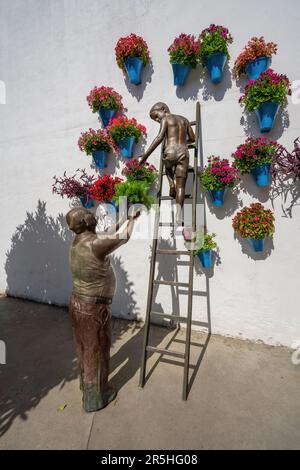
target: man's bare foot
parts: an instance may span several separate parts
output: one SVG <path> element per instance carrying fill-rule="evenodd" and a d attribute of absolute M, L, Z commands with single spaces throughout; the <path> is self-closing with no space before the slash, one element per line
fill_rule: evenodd
<path fill-rule="evenodd" d="M 169 194 L 170 197 L 175 198 L 176 198 L 176 190 L 175 186 L 171 186 L 173 187 L 170 187 Z"/>

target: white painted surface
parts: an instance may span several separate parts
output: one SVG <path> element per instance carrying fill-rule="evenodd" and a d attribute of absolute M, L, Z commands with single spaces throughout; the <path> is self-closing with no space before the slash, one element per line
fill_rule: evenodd
<path fill-rule="evenodd" d="M 274 70 L 288 75 L 291 80 L 300 79 L 300 68 L 297 49 L 300 39 L 299 1 L 295 0 L 240 1 L 178 0 L 39 0 L 0 0 L 0 79 L 6 84 L 6 105 L 0 105 L 0 131 L 2 208 L 0 259 L 0 291 L 8 290 L 9 294 L 66 305 L 71 286 L 68 265 L 68 248 L 71 237 L 65 227 L 62 216 L 69 208 L 69 203 L 51 193 L 52 176 L 62 174 L 65 169 L 71 173 L 79 167 L 90 168 L 91 160 L 78 150 L 76 144 L 80 131 L 97 125 L 97 118 L 90 111 L 84 98 L 94 85 L 111 85 L 123 95 L 129 116 L 134 116 L 148 127 L 148 145 L 157 132 L 157 124 L 148 119 L 148 111 L 154 102 L 161 100 L 169 104 L 171 110 L 193 119 L 197 96 L 202 105 L 204 158 L 213 153 L 228 157 L 238 144 L 244 141 L 247 133 L 240 121 L 243 115 L 238 102 L 240 91 L 227 72 L 222 84 L 214 89 L 205 76 L 200 83 L 199 70 L 192 72 L 187 85 L 181 92 L 172 85 L 172 73 L 166 50 L 175 36 L 182 32 L 197 34 L 212 22 L 227 25 L 235 38 L 230 50 L 233 60 L 251 36 L 260 35 L 279 44 L 278 52 L 273 61 Z M 299 206 L 294 206 L 291 217 L 285 217 L 281 207 L 290 205 L 279 197 L 275 200 L 276 230 L 273 249 L 265 259 L 254 259 L 243 252 L 231 229 L 231 209 L 235 203 L 232 196 L 225 207 L 230 214 L 219 218 L 207 208 L 209 230 L 218 233 L 221 261 L 210 280 L 210 301 L 213 332 L 289 345 L 300 337 L 299 242 L 300 237 Z M 116 254 L 119 289 L 114 304 L 114 314 L 144 316 L 147 295 L 150 241 L 132 241 Z M 144 72 L 144 85 L 138 88 L 128 85 L 115 61 L 114 47 L 118 38 L 132 32 L 143 35 L 150 48 L 153 64 L 153 74 L 148 67 Z M 270 135 L 291 148 L 293 140 L 300 135 L 300 105 L 293 104 L 289 98 L 289 125 L 283 132 L 280 121 Z M 158 302 L 166 311 L 177 310 L 177 301 L 174 295 L 172 305 L 169 288 L 160 289 Z M 247 184 L 248 191 L 239 193 L 240 204 L 247 205 L 261 194 L 251 183 Z M 205 320 L 206 312 L 205 298 L 196 296 L 193 316 Z M 161 264 L 160 273 L 165 279 L 174 272 L 170 260 Z M 205 278 L 196 268 L 195 288 L 204 290 Z M 180 305 L 183 315 L 186 298 L 181 295 Z M 179 271 L 185 281 L 186 268 L 179 267 Z M 158 153 L 150 160 L 158 164 Z M 206 96 L 210 90 L 215 90 L 213 97 Z M 252 129 L 257 132 L 256 123 L 253 119 Z M 264 205 L 272 207 L 268 198 Z M 122 164 L 115 171 L 120 172 Z"/>

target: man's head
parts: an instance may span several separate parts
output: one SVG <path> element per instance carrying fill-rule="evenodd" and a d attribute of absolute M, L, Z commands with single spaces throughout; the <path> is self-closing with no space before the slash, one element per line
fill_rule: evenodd
<path fill-rule="evenodd" d="M 94 215 L 88 210 L 82 207 L 76 207 L 68 212 L 66 216 L 66 220 L 69 227 L 75 234 L 79 234 L 87 231 L 94 232 L 97 224 L 97 221 Z"/>
<path fill-rule="evenodd" d="M 170 113 L 170 111 L 168 107 L 165 103 L 159 102 L 152 106 L 152 107 L 149 114 L 152 119 L 158 122 L 161 122 L 162 118 L 168 113 Z"/>

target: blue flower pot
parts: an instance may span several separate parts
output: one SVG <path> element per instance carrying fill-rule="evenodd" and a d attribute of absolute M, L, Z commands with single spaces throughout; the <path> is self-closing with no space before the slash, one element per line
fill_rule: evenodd
<path fill-rule="evenodd" d="M 280 103 L 274 102 L 266 102 L 261 104 L 255 109 L 255 112 L 259 121 L 260 131 L 262 132 L 269 132 L 273 127 L 280 105 Z"/>
<path fill-rule="evenodd" d="M 222 206 L 224 203 L 224 199 L 226 191 L 226 188 L 225 188 L 221 190 L 209 190 L 209 193 L 211 197 L 212 204 L 215 206 Z"/>
<path fill-rule="evenodd" d="M 180 63 L 172 63 L 173 74 L 174 78 L 174 85 L 177 86 L 183 86 L 191 69 L 191 66 Z"/>
<path fill-rule="evenodd" d="M 108 126 L 110 120 L 113 119 L 117 111 L 116 109 L 104 108 L 100 108 L 99 113 L 103 126 L 106 127 Z"/>
<path fill-rule="evenodd" d="M 123 157 L 132 158 L 133 154 L 133 148 L 135 141 L 135 137 L 127 137 L 127 138 L 117 141 L 116 143 L 120 150 Z"/>
<path fill-rule="evenodd" d="M 205 61 L 205 66 L 207 67 L 212 83 L 217 84 L 221 82 L 222 81 L 223 71 L 225 64 L 227 60 L 227 55 L 223 53 L 214 53 L 207 57 Z"/>
<path fill-rule="evenodd" d="M 94 205 L 94 204 L 93 200 L 88 197 L 89 196 L 85 196 L 80 198 L 82 204 L 84 208 L 89 209 L 93 207 Z"/>
<path fill-rule="evenodd" d="M 103 169 L 107 167 L 107 164 L 108 152 L 101 150 L 96 150 L 91 152 L 95 163 L 96 168 L 101 169 Z"/>
<path fill-rule="evenodd" d="M 257 165 L 251 172 L 252 175 L 258 187 L 265 187 L 269 185 L 270 183 L 270 169 L 271 165 L 272 164 L 268 163 L 267 164 Z"/>
<path fill-rule="evenodd" d="M 262 72 L 266 71 L 269 67 L 271 63 L 271 58 L 265 57 L 260 57 L 247 63 L 245 67 L 245 71 L 247 75 L 250 80 L 254 80 L 258 79 Z"/>
<path fill-rule="evenodd" d="M 143 62 L 141 58 L 137 57 L 129 57 L 124 60 L 124 64 L 129 78 L 130 83 L 137 85 L 141 84 L 141 75 L 143 64 Z"/>
<path fill-rule="evenodd" d="M 248 241 L 250 245 L 253 250 L 253 251 L 258 252 L 262 252 L 264 249 L 264 245 L 265 239 L 260 239 L 248 238 Z"/>
<path fill-rule="evenodd" d="M 197 255 L 202 264 L 203 268 L 211 268 L 213 265 L 213 254 L 212 250 L 208 250 L 202 250 L 201 252 L 197 253 Z"/>

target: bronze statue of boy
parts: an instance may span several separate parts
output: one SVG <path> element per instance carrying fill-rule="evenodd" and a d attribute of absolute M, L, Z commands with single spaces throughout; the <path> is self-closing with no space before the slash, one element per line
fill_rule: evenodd
<path fill-rule="evenodd" d="M 188 120 L 183 116 L 171 114 L 167 105 L 161 102 L 157 102 L 150 110 L 150 117 L 154 120 L 160 123 L 160 129 L 158 134 L 146 152 L 141 156 L 139 160 L 141 164 L 145 162 L 151 154 L 166 137 L 163 161 L 170 188 L 169 195 L 174 198 L 176 198 L 177 208 L 176 223 L 182 225 L 182 210 L 184 202 L 186 181 L 188 172 L 189 158 L 188 144 L 195 142 L 195 134 Z M 176 177 L 176 186 L 174 179 L 174 173 Z"/>
<path fill-rule="evenodd" d="M 109 254 L 128 241 L 132 232 L 135 218 L 139 217 L 139 212 L 129 218 L 124 229 L 119 231 L 121 224 L 120 222 L 111 230 L 101 234 L 96 234 L 97 219 L 89 210 L 79 207 L 69 211 L 66 217 L 68 226 L 76 234 L 70 250 L 70 262 L 73 281 L 73 290 L 70 300 L 69 308 L 75 341 L 80 372 L 80 387 L 83 393 L 83 408 L 88 412 L 99 410 L 104 407 L 116 397 L 116 391 L 108 385 L 111 336 L 111 304 L 116 288 L 116 281 L 115 274 L 110 262 Z"/>

